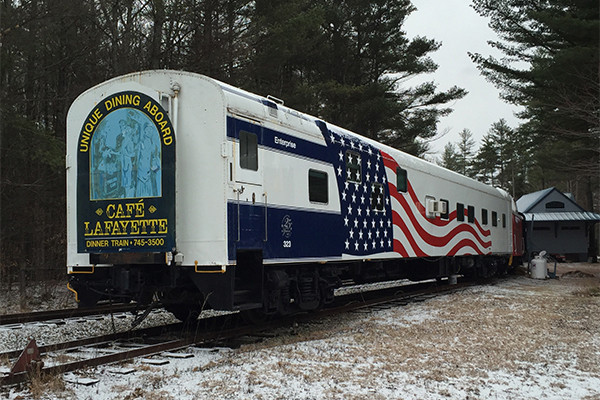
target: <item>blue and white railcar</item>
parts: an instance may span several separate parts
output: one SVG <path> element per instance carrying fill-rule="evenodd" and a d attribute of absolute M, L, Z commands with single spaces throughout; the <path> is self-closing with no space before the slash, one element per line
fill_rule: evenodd
<path fill-rule="evenodd" d="M 506 266 L 521 252 L 514 243 L 520 243 L 519 218 L 509 194 L 289 108 L 276 99 L 262 97 L 200 75 L 167 70 L 133 73 L 104 82 L 79 96 L 69 111 L 67 123 L 68 270 L 71 288 L 85 305 L 107 297 L 148 302 L 157 294 L 165 306 L 182 319 L 206 306 L 221 309 L 259 309 L 263 311 L 284 313 L 298 309 L 314 309 L 331 300 L 342 279 L 365 280 L 442 278 L 459 272 L 486 275 Z"/>

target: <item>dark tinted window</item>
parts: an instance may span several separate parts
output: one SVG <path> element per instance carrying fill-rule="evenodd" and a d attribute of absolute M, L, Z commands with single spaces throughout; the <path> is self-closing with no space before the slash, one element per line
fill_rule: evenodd
<path fill-rule="evenodd" d="M 371 201 L 371 208 L 374 210 L 379 211 L 383 211 L 384 209 L 384 192 L 383 185 L 376 183 L 375 182 L 372 186 Z"/>
<path fill-rule="evenodd" d="M 468 206 L 468 221 L 469 223 L 473 223 L 475 220 L 475 210 L 473 206 Z"/>
<path fill-rule="evenodd" d="M 324 203 L 328 203 L 328 177 L 327 173 L 320 171 L 311 169 L 309 172 L 309 200 L 312 202 Z"/>
<path fill-rule="evenodd" d="M 397 167 L 397 172 L 396 170 L 397 177 L 396 181 L 397 191 L 400 192 L 407 192 L 407 171 L 399 167 Z"/>
<path fill-rule="evenodd" d="M 361 159 L 359 154 L 353 151 L 348 150 L 345 155 L 346 167 L 346 180 L 354 182 L 361 182 Z"/>
<path fill-rule="evenodd" d="M 498 225 L 498 220 L 497 222 L 498 218 L 497 213 L 496 211 L 492 211 L 492 224 L 494 227 Z"/>
<path fill-rule="evenodd" d="M 440 214 L 440 218 L 445 220 L 449 219 L 449 201 L 447 200 L 441 199 L 440 202 L 445 204 L 445 212 Z"/>
<path fill-rule="evenodd" d="M 457 213 L 456 215 L 457 221 L 464 221 L 464 205 L 461 203 L 457 203 L 457 205 L 456 209 Z"/>
<path fill-rule="evenodd" d="M 240 167 L 246 169 L 257 171 L 258 169 L 258 145 L 257 147 L 258 139 L 256 134 L 255 134 L 244 131 L 240 131 Z"/>
<path fill-rule="evenodd" d="M 488 210 L 484 209 L 482 209 L 482 223 L 483 225 L 487 225 L 488 223 Z"/>

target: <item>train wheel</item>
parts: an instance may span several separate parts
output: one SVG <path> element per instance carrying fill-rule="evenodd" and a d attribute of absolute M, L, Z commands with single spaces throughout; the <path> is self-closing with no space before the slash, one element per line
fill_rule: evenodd
<path fill-rule="evenodd" d="M 97 303 L 102 297 L 100 294 L 90 290 L 81 290 L 81 288 L 78 292 L 78 297 L 79 301 L 78 304 L 78 308 L 90 308 L 95 307 Z"/>
<path fill-rule="evenodd" d="M 171 312 L 177 319 L 183 322 L 187 322 L 187 323 L 196 321 L 200 315 L 202 309 L 193 307 L 187 304 L 181 305 L 170 305 L 167 307 L 165 307 L 167 311 Z"/>
<path fill-rule="evenodd" d="M 204 298 L 202 294 L 196 290 L 192 290 L 185 288 L 187 289 L 174 289 L 167 292 L 162 292 L 158 294 L 158 297 L 162 303 L 163 307 L 170 312 L 179 320 L 183 322 L 192 322 L 197 320 L 204 306 Z"/>

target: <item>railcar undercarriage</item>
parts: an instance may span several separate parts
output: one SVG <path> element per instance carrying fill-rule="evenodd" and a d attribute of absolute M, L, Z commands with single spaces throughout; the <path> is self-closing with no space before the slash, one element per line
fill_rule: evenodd
<path fill-rule="evenodd" d="M 507 272 L 511 262 L 508 256 L 472 256 L 406 259 L 381 261 L 370 260 L 347 262 L 280 265 L 264 265 L 260 252 L 246 251 L 239 253 L 236 265 L 219 270 L 195 267 L 172 267 L 165 265 L 146 264 L 116 265 L 109 267 L 99 267 L 80 273 L 71 273 L 69 287 L 77 293 L 77 299 L 81 307 L 90 307 L 102 300 L 117 302 L 135 301 L 142 306 L 156 301 L 181 320 L 196 319 L 203 309 L 232 310 L 251 310 L 266 315 L 284 315 L 300 311 L 316 310 L 333 301 L 335 289 L 342 286 L 342 282 L 367 283 L 403 279 L 418 281 L 429 279 L 443 279 L 455 274 L 473 277 L 488 277 Z"/>

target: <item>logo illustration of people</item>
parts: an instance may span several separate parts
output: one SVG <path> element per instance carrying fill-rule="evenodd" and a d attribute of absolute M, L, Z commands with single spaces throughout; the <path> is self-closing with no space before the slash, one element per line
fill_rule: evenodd
<path fill-rule="evenodd" d="M 103 119 L 92 138 L 90 168 L 91 200 L 98 200 L 124 198 L 153 197 L 161 196 L 161 149 L 159 132 L 150 119 L 141 111 L 131 108 L 122 108 L 112 112 Z"/>

